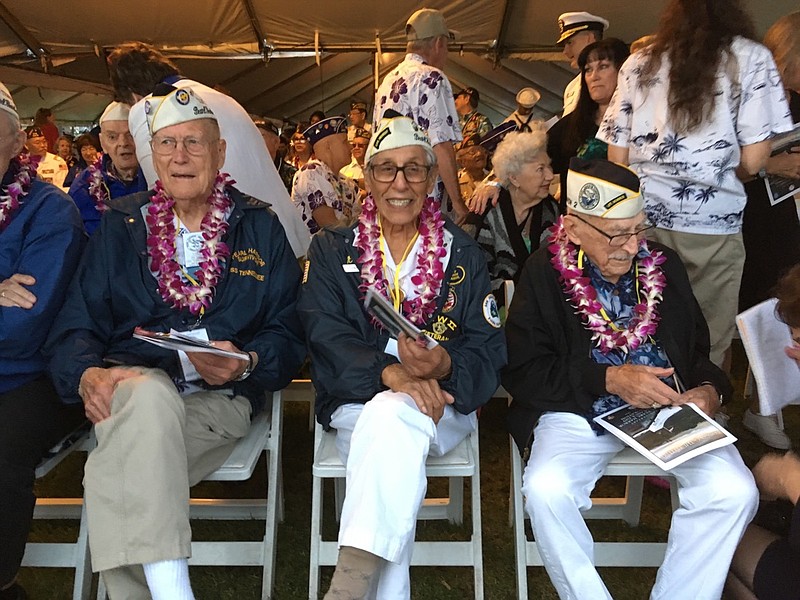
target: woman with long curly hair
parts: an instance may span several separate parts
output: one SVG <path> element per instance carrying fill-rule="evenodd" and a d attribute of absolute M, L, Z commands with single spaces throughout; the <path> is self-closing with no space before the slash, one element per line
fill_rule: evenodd
<path fill-rule="evenodd" d="M 743 183 L 764 168 L 770 153 L 769 137 L 793 127 L 780 76 L 769 50 L 754 40 L 754 26 L 743 8 L 743 0 L 670 0 L 651 43 L 630 57 L 620 71 L 617 90 L 601 124 L 598 137 L 609 144 L 608 159 L 631 166 L 640 178 L 649 218 L 657 225 L 651 237 L 677 251 L 686 266 L 694 292 L 708 321 L 711 337 L 711 360 L 724 367 L 733 332 L 745 252 L 741 236 L 742 216 L 746 200 Z"/>

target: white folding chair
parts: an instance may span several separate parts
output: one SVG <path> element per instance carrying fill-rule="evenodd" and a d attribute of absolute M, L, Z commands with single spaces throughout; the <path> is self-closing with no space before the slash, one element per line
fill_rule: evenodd
<path fill-rule="evenodd" d="M 666 477 L 669 481 L 673 511 L 678 507 L 677 487 L 672 476 L 655 465 L 631 448 L 626 448 L 611 460 L 605 472 L 605 476 L 623 476 L 627 478 L 625 493 L 623 497 L 592 497 L 592 508 L 583 515 L 588 519 L 621 519 L 632 527 L 638 525 L 641 510 L 644 476 Z M 523 467 L 522 460 L 514 440 L 510 438 L 510 446 L 512 470 L 511 477 L 511 490 L 518 598 L 524 600 L 528 599 L 527 566 L 544 566 L 535 540 L 528 540 L 524 522 L 526 518 L 521 488 Z M 594 542 L 594 566 L 611 567 L 658 567 L 662 564 L 666 548 L 666 542 Z"/>
<path fill-rule="evenodd" d="M 92 574 L 88 549 L 87 524 L 82 498 L 37 498 L 34 514 L 34 519 L 71 519 L 80 521 L 78 537 L 74 543 L 55 543 L 27 542 L 22 562 L 22 567 L 48 567 L 75 568 L 72 600 L 82 600 L 89 597 Z M 40 463 L 35 472 L 37 479 L 45 476 L 74 451 L 89 451 L 95 446 L 90 427 L 87 423 L 69 434 L 54 447 L 49 456 Z"/>
<path fill-rule="evenodd" d="M 445 519 L 457 523 L 462 521 L 464 479 L 471 478 L 471 509 L 472 531 L 470 541 L 415 541 L 411 562 L 411 566 L 473 566 L 475 595 L 476 600 L 483 600 L 483 572 L 480 491 L 480 470 L 478 433 L 477 429 L 451 451 L 442 457 L 429 456 L 426 465 L 427 477 L 449 477 L 449 496 L 445 498 L 426 498 L 418 516 L 418 520 Z M 339 456 L 335 443 L 336 431 L 325 432 L 321 425 L 317 424 L 315 430 L 312 495 L 311 537 L 309 583 L 309 600 L 318 600 L 320 566 L 335 566 L 338 555 L 338 542 L 323 540 L 321 534 L 323 511 L 323 479 L 334 479 L 336 484 L 336 516 L 338 521 L 344 496 L 344 485 L 346 469 Z"/>
<path fill-rule="evenodd" d="M 260 599 L 267 600 L 271 597 L 275 566 L 277 522 L 283 519 L 283 499 L 281 461 L 281 439 L 283 412 L 281 391 L 267 393 L 267 406 L 271 405 L 271 412 L 268 408 L 254 418 L 246 436 L 239 440 L 231 454 L 222 466 L 206 477 L 203 481 L 243 481 L 249 479 L 254 472 L 262 452 L 266 452 L 267 498 L 243 499 L 191 498 L 190 503 L 190 518 L 212 520 L 242 520 L 265 519 L 265 533 L 262 541 L 193 541 L 189 566 L 257 566 L 262 568 L 262 587 Z M 98 590 L 98 600 L 106 599 L 105 589 L 101 580 Z"/>

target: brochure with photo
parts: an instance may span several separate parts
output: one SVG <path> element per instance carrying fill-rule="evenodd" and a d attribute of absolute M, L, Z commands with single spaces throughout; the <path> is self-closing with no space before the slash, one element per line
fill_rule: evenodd
<path fill-rule="evenodd" d="M 137 327 L 134 331 L 133 337 L 140 340 L 171 350 L 186 352 L 203 352 L 245 361 L 249 361 L 248 353 L 231 351 L 226 350 L 212 346 L 210 342 L 204 340 L 198 339 L 173 331 L 169 333 L 148 331 Z"/>
<path fill-rule="evenodd" d="M 392 336 L 397 339 L 401 333 L 413 339 L 424 341 L 428 350 L 439 344 L 429 337 L 394 308 L 385 297 L 377 293 L 373 289 L 368 289 L 365 299 L 364 304 L 366 311 L 377 319 L 390 334 Z"/>
<path fill-rule="evenodd" d="M 705 452 L 734 443 L 736 438 L 704 413 L 692 403 L 666 407 L 654 409 L 641 409 L 626 405 L 595 417 L 597 423 L 662 469 L 667 471 Z"/>

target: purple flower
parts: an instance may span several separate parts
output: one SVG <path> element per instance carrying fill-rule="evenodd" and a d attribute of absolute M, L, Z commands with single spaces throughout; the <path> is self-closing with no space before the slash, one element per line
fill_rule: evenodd
<path fill-rule="evenodd" d="M 398 102 L 401 96 L 407 94 L 408 90 L 405 80 L 402 77 L 397 80 L 393 82 L 391 89 L 390 96 L 394 102 Z"/>
<path fill-rule="evenodd" d="M 431 89 L 435 89 L 441 81 L 442 81 L 443 77 L 440 72 L 436 71 L 432 71 L 428 76 L 424 78 L 422 82 Z"/>

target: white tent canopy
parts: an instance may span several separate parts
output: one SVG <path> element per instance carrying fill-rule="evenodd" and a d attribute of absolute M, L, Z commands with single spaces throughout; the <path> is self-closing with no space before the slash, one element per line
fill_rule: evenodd
<path fill-rule="evenodd" d="M 0 80 L 10 88 L 24 120 L 32 117 L 38 107 L 52 108 L 60 125 L 93 122 L 112 98 L 104 55 L 124 40 L 149 41 L 175 60 L 185 76 L 225 89 L 253 114 L 301 121 L 317 108 L 329 114 L 346 113 L 350 101 L 357 98 L 372 105 L 377 59 L 380 78 L 402 59 L 405 45 L 404 28 L 407 18 L 422 5 L 442 9 L 450 27 L 460 33 L 445 71 L 456 89 L 471 85 L 481 92 L 481 110 L 496 124 L 515 108 L 514 96 L 520 88 L 531 84 L 542 92 L 536 115 L 545 118 L 560 112 L 563 87 L 575 75 L 554 44 L 557 34 L 556 19 L 561 12 L 579 9 L 602 15 L 612 22 L 607 34 L 629 42 L 654 30 L 665 0 L 581 0 L 578 6 L 534 0 L 431 0 L 427 2 L 353 0 L 280 2 L 276 0 L 216 0 L 212 2 L 89 0 L 56 3 L 51 0 L 0 1 Z M 748 1 L 760 35 L 780 16 L 797 9 L 796 0 Z"/>

